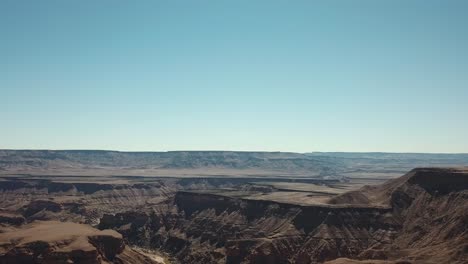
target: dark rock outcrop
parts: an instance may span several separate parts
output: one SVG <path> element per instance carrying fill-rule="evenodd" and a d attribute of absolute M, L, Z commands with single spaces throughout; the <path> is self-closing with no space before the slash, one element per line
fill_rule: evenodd
<path fill-rule="evenodd" d="M 25 218 L 23 216 L 15 214 L 5 213 L 1 213 L 0 211 L 0 224 L 4 224 L 15 225 L 15 226 L 23 224 L 25 222 Z"/>
<path fill-rule="evenodd" d="M 58 212 L 62 210 L 62 205 L 58 203 L 52 201 L 46 200 L 37 200 L 30 202 L 28 205 L 23 208 L 23 214 L 25 217 L 29 217 L 43 210 L 53 212 Z"/>

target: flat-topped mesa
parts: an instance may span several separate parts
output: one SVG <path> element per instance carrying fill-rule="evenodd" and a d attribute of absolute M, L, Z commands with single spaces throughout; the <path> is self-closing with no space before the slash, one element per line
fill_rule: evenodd
<path fill-rule="evenodd" d="M 412 189 L 413 193 L 423 191 L 433 195 L 462 191 L 468 189 L 468 169 L 446 168 L 417 168 L 412 170 L 403 176 L 389 181 L 381 185 L 369 186 L 365 186 L 360 189 L 342 194 L 332 198 L 328 202 L 332 204 L 373 205 L 390 206 L 394 204 L 395 195 L 403 189 L 408 193 L 408 188 Z"/>
<path fill-rule="evenodd" d="M 274 208 L 286 210 L 295 208 L 307 211 L 316 209 L 321 210 L 335 212 L 351 210 L 363 211 L 370 210 L 385 212 L 389 211 L 390 207 L 376 205 L 356 204 L 323 204 L 319 203 L 315 204 L 307 204 L 297 203 L 293 201 L 289 202 L 282 202 L 273 200 L 233 197 L 217 193 L 190 191 L 177 191 L 175 196 L 174 201 L 180 210 L 184 211 L 186 215 L 190 216 L 193 212 L 208 209 L 215 209 L 217 213 L 242 209 L 243 210 L 247 210 L 251 207 L 256 207 L 253 213 L 261 215 L 264 208 Z"/>
<path fill-rule="evenodd" d="M 69 192 L 75 194 L 79 193 L 87 195 L 88 194 L 93 194 L 100 191 L 104 191 L 128 189 L 132 188 L 137 189 L 144 189 L 157 188 L 161 187 L 161 183 L 157 181 L 149 183 L 121 184 L 116 184 L 92 182 L 60 182 L 38 179 L 17 179 L 13 180 L 0 180 L 0 191 L 13 191 L 26 189 L 49 194 L 56 193 L 62 193 Z"/>
<path fill-rule="evenodd" d="M 374 225 L 375 229 L 387 224 L 397 224 L 385 220 L 385 214 L 391 211 L 389 207 L 350 205 L 305 205 L 290 203 L 286 203 L 268 200 L 258 200 L 230 197 L 217 194 L 180 191 L 175 195 L 175 203 L 180 211 L 184 212 L 185 217 L 192 218 L 192 214 L 196 214 L 208 210 L 214 210 L 216 215 L 237 213 L 244 216 L 247 221 L 255 221 L 259 219 L 271 217 L 282 218 L 288 215 L 297 230 L 304 230 L 306 235 L 313 230 L 319 225 L 325 223 L 332 225 L 341 225 L 354 223 L 357 227 L 362 225 L 369 226 Z"/>
<path fill-rule="evenodd" d="M 127 175 L 140 176 L 144 175 L 151 176 L 157 175 L 162 176 L 167 175 L 168 171 L 176 172 L 181 171 L 179 175 L 185 174 L 184 170 L 189 170 L 191 174 L 196 169 L 201 175 L 224 175 L 228 171 L 234 175 L 243 174 L 247 172 L 257 174 L 274 173 L 278 175 L 284 175 L 293 172 L 302 176 L 307 176 L 312 174 L 316 176 L 336 170 L 339 166 L 336 162 L 332 162 L 327 158 L 318 158 L 299 153 L 277 152 L 202 151 L 152 152 L 87 151 L 55 150 L 0 150 L 0 174 L 60 175 Z M 225 172 L 220 174 L 220 169 Z"/>
<path fill-rule="evenodd" d="M 444 169 L 434 168 L 421 168 L 413 170 L 414 174 L 406 181 L 410 184 L 416 184 L 431 193 L 447 194 L 447 193 L 459 191 L 463 190 L 468 189 L 468 170 L 458 169 L 452 169 L 448 168 Z"/>
<path fill-rule="evenodd" d="M 148 264 L 155 263 L 150 259 L 126 247 L 123 240 L 122 235 L 115 231 L 109 230 L 100 231 L 86 225 L 67 222 L 49 221 L 37 221 L 16 229 L 4 231 L 0 235 L 0 263 L 9 263 L 13 264 L 18 263 L 26 264 L 33 263 L 81 263 L 88 264 L 111 263 L 143 263 Z"/>

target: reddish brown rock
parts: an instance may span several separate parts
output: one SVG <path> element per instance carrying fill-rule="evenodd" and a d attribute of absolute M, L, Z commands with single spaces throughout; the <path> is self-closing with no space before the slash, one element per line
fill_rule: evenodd
<path fill-rule="evenodd" d="M 94 264 L 105 263 L 155 263 L 148 258 L 126 247 L 121 235 L 115 231 L 111 230 L 100 231 L 86 225 L 66 222 L 46 221 L 37 221 L 14 230 L 8 230 L 0 234 L 0 263 L 5 264 L 13 264 L 17 263 L 26 264 L 40 263 L 49 264 L 72 263 Z M 132 262 L 132 260 L 137 260 L 140 262 Z"/>

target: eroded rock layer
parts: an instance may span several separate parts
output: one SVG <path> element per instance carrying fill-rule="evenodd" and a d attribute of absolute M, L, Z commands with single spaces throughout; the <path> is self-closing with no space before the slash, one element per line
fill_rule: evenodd
<path fill-rule="evenodd" d="M 43 221 L 58 220 L 64 222 L 85 223 L 101 230 L 112 229 L 121 234 L 122 238 L 87 235 L 86 240 L 93 253 L 89 253 L 89 261 L 124 263 L 143 263 L 144 256 L 125 246 L 121 249 L 123 241 L 133 246 L 165 253 L 172 263 L 320 263 L 339 263 L 467 263 L 468 244 L 468 174 L 465 170 L 447 169 L 416 169 L 403 176 L 380 185 L 369 186 L 334 196 L 316 203 L 282 202 L 261 198 L 279 191 L 270 185 L 259 185 L 258 179 L 173 179 L 143 179 L 141 183 L 115 182 L 100 183 L 92 182 L 60 182 L 24 178 L 0 180 L 0 221 L 3 250 L 0 254 L 0 261 L 10 256 L 26 256 L 35 263 L 44 263 L 45 252 L 62 251 L 58 245 L 69 243 L 68 238 L 57 244 L 37 242 L 27 246 L 20 240 L 5 239 L 11 231 L 20 230 Z M 70 254 L 60 258 L 78 263 L 72 250 Z M 59 263 L 55 258 L 52 263 Z"/>
<path fill-rule="evenodd" d="M 131 213 L 118 214 L 114 216 L 108 215 L 101 219 L 100 228 L 113 228 L 121 232 L 133 243 L 163 250 L 170 253 L 183 263 L 318 263 L 344 257 L 363 260 L 368 259 L 384 261 L 406 261 L 410 263 L 466 263 L 468 240 L 467 232 L 468 214 L 468 174 L 462 171 L 450 170 L 417 169 L 400 178 L 380 186 L 368 187 L 333 199 L 329 205 L 306 206 L 265 201 L 241 199 L 207 193 L 179 191 L 174 198 L 174 207 L 170 213 L 160 214 L 156 212 L 135 215 Z M 427 183 L 437 177 L 437 184 Z"/>

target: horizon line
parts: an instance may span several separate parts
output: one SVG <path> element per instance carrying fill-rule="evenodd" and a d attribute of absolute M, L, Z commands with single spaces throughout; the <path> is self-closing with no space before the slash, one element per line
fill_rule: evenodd
<path fill-rule="evenodd" d="M 32 148 L 28 149 L 22 148 L 14 149 L 16 148 L 0 148 L 0 151 L 78 151 L 94 151 L 109 152 L 132 153 L 159 153 L 182 152 L 234 152 L 257 153 L 289 153 L 300 154 L 323 153 L 345 153 L 368 154 L 431 154 L 435 155 L 439 154 L 446 155 L 468 155 L 468 152 L 409 152 L 379 151 L 310 151 L 306 152 L 290 151 L 276 150 L 272 151 L 264 150 L 204 150 L 142 150 L 126 150 L 104 149 L 62 149 Z"/>

